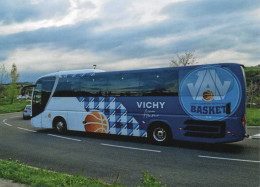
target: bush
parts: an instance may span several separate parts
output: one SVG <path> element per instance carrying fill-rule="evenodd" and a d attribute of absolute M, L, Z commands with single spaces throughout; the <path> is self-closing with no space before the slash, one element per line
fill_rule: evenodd
<path fill-rule="evenodd" d="M 13 104 L 10 104 L 10 99 L 4 98 L 5 99 L 1 99 L 0 110 L 0 114 L 6 113 L 19 112 L 24 110 L 22 109 L 26 108 L 24 107 L 32 102 L 24 100 L 22 100 L 24 99 L 20 100 L 15 99 Z"/>
<path fill-rule="evenodd" d="M 160 182 L 161 177 L 160 175 L 158 179 L 153 175 L 150 174 L 149 171 L 143 171 L 142 174 L 143 175 L 141 179 L 140 178 L 141 184 L 136 186 L 139 187 L 166 187 L 166 185 L 164 184 L 162 184 L 161 180 Z"/>
<path fill-rule="evenodd" d="M 259 126 L 260 124 L 260 108 L 247 108 L 247 112 L 246 116 L 247 122 L 248 125 L 257 126 Z"/>

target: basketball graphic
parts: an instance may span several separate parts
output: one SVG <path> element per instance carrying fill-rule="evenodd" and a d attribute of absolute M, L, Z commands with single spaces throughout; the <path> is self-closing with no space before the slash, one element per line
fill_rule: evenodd
<path fill-rule="evenodd" d="M 82 122 L 86 125 L 84 125 L 86 132 L 104 133 L 107 133 L 108 127 L 108 121 L 106 117 L 103 113 L 104 112 L 96 111 L 91 111 L 86 117 L 84 122 Z"/>
<path fill-rule="evenodd" d="M 210 90 L 205 90 L 207 91 L 203 92 L 203 96 L 204 100 L 209 101 L 211 101 L 213 99 L 214 95 L 212 91 Z"/>

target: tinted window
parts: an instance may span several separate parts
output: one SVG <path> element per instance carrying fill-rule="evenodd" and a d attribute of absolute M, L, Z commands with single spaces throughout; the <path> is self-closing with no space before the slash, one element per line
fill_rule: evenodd
<path fill-rule="evenodd" d="M 76 87 L 74 86 L 78 85 L 79 80 L 76 78 L 61 78 L 60 77 L 59 82 L 55 91 L 54 96 L 67 97 L 74 96 L 74 92 L 75 92 L 78 90 L 74 88 Z"/>
<path fill-rule="evenodd" d="M 108 96 L 138 96 L 140 95 L 139 84 L 139 79 L 140 75 L 136 73 L 119 73 L 115 74 L 111 74 L 111 75 L 107 77 L 108 81 Z"/>
<path fill-rule="evenodd" d="M 107 76 L 103 75 L 98 75 L 94 76 L 90 76 L 85 79 L 83 84 L 85 84 L 84 89 L 82 89 L 83 92 L 87 92 L 89 96 L 106 96 L 107 92 Z"/>
<path fill-rule="evenodd" d="M 79 76 L 65 76 L 59 79 L 59 82 L 55 91 L 54 96 L 61 97 L 68 97 L 87 96 L 103 96 L 106 94 L 107 90 L 107 77 L 102 75 L 98 75 L 98 76 L 87 74 L 89 75 Z"/>
<path fill-rule="evenodd" d="M 146 96 L 165 96 L 169 95 L 170 96 L 174 95 L 178 95 L 178 72 L 176 71 L 160 71 L 158 72 L 154 71 L 152 72 L 145 72 L 141 75 L 140 82 L 140 91 L 142 91 L 143 95 Z"/>
<path fill-rule="evenodd" d="M 87 74 L 83 76 L 77 75 L 64 76 L 60 79 L 55 92 L 54 96 L 65 97 L 90 96 L 173 96 L 178 95 L 178 71 L 153 71 L 149 70 L 148 72 L 134 72 L 118 73 L 120 72 L 113 73 L 113 72 L 93 74 Z"/>

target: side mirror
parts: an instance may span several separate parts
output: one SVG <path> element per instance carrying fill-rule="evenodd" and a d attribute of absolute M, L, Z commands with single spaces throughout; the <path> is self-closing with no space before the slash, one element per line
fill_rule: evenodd
<path fill-rule="evenodd" d="M 34 84 L 32 85 L 24 86 L 21 91 L 21 95 L 24 96 L 27 89 L 30 88 L 36 87 L 36 84 Z"/>

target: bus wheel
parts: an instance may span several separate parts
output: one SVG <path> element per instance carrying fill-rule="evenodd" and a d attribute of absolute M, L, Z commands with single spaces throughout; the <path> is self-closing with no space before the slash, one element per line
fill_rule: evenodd
<path fill-rule="evenodd" d="M 60 134 L 64 134 L 67 130 L 67 126 L 65 120 L 61 118 L 59 118 L 55 120 L 54 123 L 54 128 L 56 131 L 57 132 Z"/>
<path fill-rule="evenodd" d="M 169 128 L 165 125 L 157 125 L 153 126 L 150 130 L 149 129 L 148 136 L 152 142 L 158 144 L 162 145 L 166 145 L 170 141 L 172 137 L 171 136 L 171 132 Z"/>

